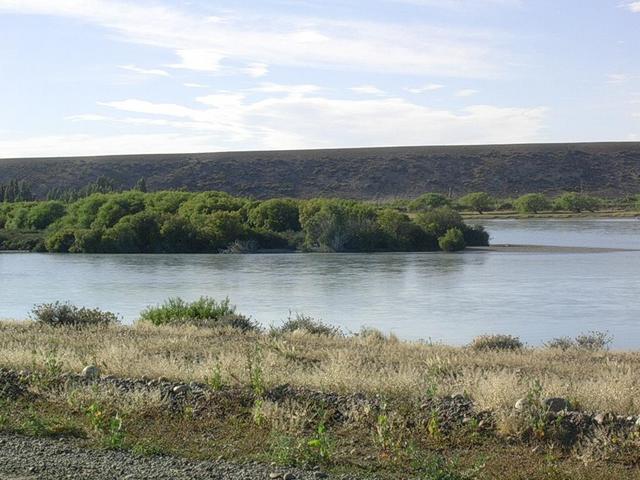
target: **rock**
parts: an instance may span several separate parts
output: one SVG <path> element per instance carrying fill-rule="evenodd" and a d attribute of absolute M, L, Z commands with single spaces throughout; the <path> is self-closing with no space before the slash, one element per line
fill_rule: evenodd
<path fill-rule="evenodd" d="M 273 472 L 269 473 L 269 478 L 272 479 L 277 479 L 282 477 L 281 473 L 277 472 Z"/>
<path fill-rule="evenodd" d="M 559 397 L 551 397 L 544 400 L 544 405 L 550 412 L 557 413 L 561 411 L 569 409 L 569 403 L 566 399 Z"/>
<path fill-rule="evenodd" d="M 173 392 L 177 394 L 179 394 L 187 392 L 189 389 L 190 388 L 186 385 L 182 384 L 181 385 L 177 385 L 173 387 Z"/>
<path fill-rule="evenodd" d="M 527 402 L 527 399 L 525 398 L 521 398 L 517 400 L 514 406 L 515 409 L 518 410 L 523 410 Z"/>
<path fill-rule="evenodd" d="M 638 428 L 640 428 L 640 416 L 639 416 L 635 423 L 635 426 Z"/>
<path fill-rule="evenodd" d="M 284 479 L 282 480 L 295 480 L 295 476 L 293 473 L 289 472 L 285 473 L 282 478 Z"/>
<path fill-rule="evenodd" d="M 81 375 L 83 377 L 91 379 L 95 379 L 99 377 L 100 375 L 100 370 L 97 366 L 93 365 L 88 365 L 82 370 Z"/>
<path fill-rule="evenodd" d="M 605 421 L 606 415 L 602 413 L 598 413 L 598 414 L 594 416 L 593 420 L 599 425 L 602 425 Z"/>

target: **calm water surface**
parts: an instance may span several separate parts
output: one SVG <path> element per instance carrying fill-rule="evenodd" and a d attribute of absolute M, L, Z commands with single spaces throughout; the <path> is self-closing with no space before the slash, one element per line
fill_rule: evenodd
<path fill-rule="evenodd" d="M 614 335 L 617 348 L 640 348 L 640 252 L 608 253 L 490 253 L 230 255 L 73 255 L 0 253 L 0 317 L 25 319 L 33 304 L 65 299 L 81 305 L 95 306 L 116 312 L 130 323 L 144 307 L 174 296 L 194 299 L 204 294 L 218 298 L 229 296 L 240 312 L 251 315 L 265 325 L 280 323 L 291 311 L 303 312 L 354 332 L 364 325 L 391 331 L 404 338 L 425 339 L 461 344 L 482 333 L 498 332 L 517 335 L 533 345 L 556 336 L 572 335 L 593 329 L 608 330 Z M 495 243 L 634 248 L 640 249 L 640 220 L 502 220 L 485 222 Z"/>

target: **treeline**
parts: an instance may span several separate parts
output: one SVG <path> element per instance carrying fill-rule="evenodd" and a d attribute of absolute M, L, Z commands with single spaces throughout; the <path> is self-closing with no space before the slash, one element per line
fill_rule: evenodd
<path fill-rule="evenodd" d="M 248 252 L 269 249 L 333 252 L 461 250 L 467 246 L 488 245 L 488 234 L 480 227 L 469 227 L 458 212 L 446 205 L 428 208 L 411 215 L 388 207 L 341 199 L 322 199 L 300 200 L 283 198 L 257 201 L 220 192 L 195 193 L 179 191 L 167 191 L 148 193 L 137 190 L 115 193 L 95 193 L 68 203 L 60 200 L 0 203 L 0 227 L 6 231 L 35 230 L 43 232 L 43 239 L 36 249 L 53 252 L 106 253 L 155 253 Z"/>
<path fill-rule="evenodd" d="M 96 193 L 105 193 L 120 192 L 124 190 L 117 186 L 114 180 L 105 176 L 100 176 L 93 182 L 91 182 L 81 188 L 65 187 L 55 187 L 47 191 L 45 198 L 48 200 L 58 200 L 69 203 Z M 0 184 L 0 202 L 6 202 L 11 203 L 37 200 L 32 191 L 31 184 L 23 180 L 13 179 L 5 184 Z M 132 190 L 147 192 L 147 187 L 145 178 L 141 177 L 136 183 Z"/>
<path fill-rule="evenodd" d="M 626 197 L 618 199 L 605 199 L 575 192 L 568 192 L 554 198 L 538 193 L 529 193 L 516 198 L 495 198 L 484 192 L 475 192 L 456 199 L 451 199 L 437 193 L 427 193 L 411 201 L 401 200 L 393 202 L 393 207 L 410 212 L 417 212 L 445 206 L 461 211 L 476 212 L 480 214 L 491 211 L 516 211 L 520 213 L 533 213 L 567 211 L 575 213 L 588 212 L 594 212 L 603 208 L 626 210 L 640 210 L 640 195 Z"/>

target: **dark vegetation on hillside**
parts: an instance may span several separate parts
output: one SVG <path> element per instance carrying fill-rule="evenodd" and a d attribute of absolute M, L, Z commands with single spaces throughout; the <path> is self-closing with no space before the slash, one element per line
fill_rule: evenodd
<path fill-rule="evenodd" d="M 0 159 L 0 184 L 6 184 L 14 179 L 31 183 L 33 195 L 42 200 L 52 189 L 73 187 L 79 190 L 100 177 L 111 178 L 119 189 L 131 189 L 141 177 L 145 178 L 150 191 L 183 188 L 190 191 L 214 190 L 261 199 L 279 197 L 307 198 L 318 197 L 334 197 L 360 199 L 414 198 L 425 192 L 439 192 L 455 198 L 478 190 L 500 197 L 518 196 L 532 191 L 555 195 L 568 191 L 580 192 L 607 197 L 620 197 L 640 191 L 640 143 L 571 144 L 369 148 L 352 149 L 145 155 L 33 159 Z"/>

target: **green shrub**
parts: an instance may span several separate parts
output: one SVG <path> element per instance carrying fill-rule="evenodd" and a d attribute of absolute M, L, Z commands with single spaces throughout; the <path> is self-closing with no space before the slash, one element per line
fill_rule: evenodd
<path fill-rule="evenodd" d="M 448 252 L 463 250 L 466 246 L 463 233 L 459 228 L 453 228 L 448 230 L 445 234 L 438 239 L 438 244 L 441 250 Z"/>
<path fill-rule="evenodd" d="M 483 226 L 478 225 L 474 226 L 464 225 L 461 230 L 462 230 L 466 246 L 488 246 L 490 237 L 488 232 L 484 228 Z"/>
<path fill-rule="evenodd" d="M 219 302 L 209 297 L 202 297 L 192 302 L 187 302 L 178 297 L 167 299 L 162 305 L 149 307 L 140 313 L 140 321 L 148 322 L 154 325 L 169 325 L 190 324 L 205 327 L 230 327 L 245 331 L 258 329 L 257 325 L 250 319 L 237 313 L 236 307 L 231 305 L 228 298 Z"/>
<path fill-rule="evenodd" d="M 343 334 L 339 327 L 329 325 L 311 317 L 300 314 L 296 314 L 295 317 L 290 316 L 280 327 L 274 328 L 273 327 L 272 332 L 281 334 L 282 333 L 291 332 L 299 330 L 302 330 L 314 335 L 335 336 L 342 336 Z"/>
<path fill-rule="evenodd" d="M 451 206 L 451 201 L 443 195 L 438 193 L 426 193 L 411 201 L 408 205 L 408 209 L 411 211 L 425 211 L 432 210 L 436 208 L 446 207 Z"/>
<path fill-rule="evenodd" d="M 31 317 L 37 322 L 53 326 L 73 326 L 77 327 L 88 326 L 105 326 L 119 323 L 117 315 L 111 312 L 83 307 L 78 307 L 68 302 L 56 302 L 36 305 L 32 310 Z"/>
<path fill-rule="evenodd" d="M 543 195 L 538 193 L 529 193 L 531 194 L 526 194 L 520 197 L 514 202 L 517 210 L 521 213 L 532 213 L 536 214 L 541 211 L 550 210 L 552 206 L 551 202 Z"/>
<path fill-rule="evenodd" d="M 581 194 L 573 192 L 566 193 L 557 198 L 555 202 L 556 207 L 562 210 L 566 210 L 577 213 L 584 211 L 594 211 L 601 205 L 602 201 L 596 197 Z"/>
<path fill-rule="evenodd" d="M 423 228 L 428 233 L 436 238 L 443 236 L 449 229 L 457 228 L 462 230 L 464 223 L 461 214 L 449 207 L 442 207 L 430 211 L 419 213 L 416 217 L 415 223 Z"/>
<path fill-rule="evenodd" d="M 489 210 L 494 207 L 495 202 L 490 195 L 484 192 L 475 192 L 466 195 L 459 199 L 458 202 L 459 205 L 466 209 L 477 211 L 480 215 L 484 212 Z"/>
<path fill-rule="evenodd" d="M 252 225 L 258 229 L 269 230 L 276 232 L 293 231 L 299 231 L 301 228 L 299 218 L 299 212 L 298 201 L 291 199 L 271 199 L 260 203 L 249 212 L 249 220 Z"/>
<path fill-rule="evenodd" d="M 569 337 L 565 337 L 555 338 L 544 344 L 545 347 L 553 349 L 558 349 L 564 351 L 571 349 L 585 350 L 590 351 L 599 351 L 607 349 L 613 338 L 608 332 L 595 331 L 591 331 L 579 335 L 573 339 Z"/>
<path fill-rule="evenodd" d="M 35 230 L 40 230 L 44 229 L 57 220 L 65 215 L 66 209 L 63 203 L 58 201 L 48 201 L 38 203 L 30 209 L 27 215 L 26 220 L 28 227 Z"/>
<path fill-rule="evenodd" d="M 614 338 L 607 332 L 595 331 L 591 331 L 584 334 L 578 335 L 575 339 L 576 348 L 592 351 L 598 351 L 606 349 Z"/>
<path fill-rule="evenodd" d="M 518 337 L 507 335 L 496 334 L 494 335 L 482 335 L 473 339 L 469 346 L 474 350 L 482 351 L 491 350 L 518 350 L 522 348 L 523 344 Z"/>

